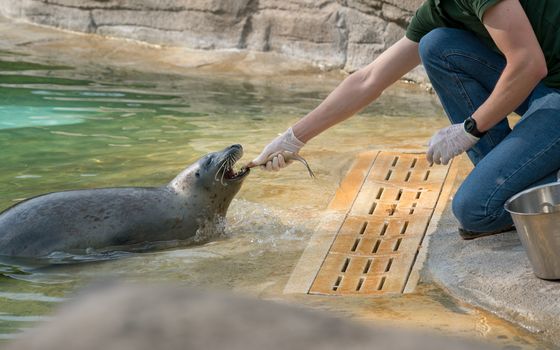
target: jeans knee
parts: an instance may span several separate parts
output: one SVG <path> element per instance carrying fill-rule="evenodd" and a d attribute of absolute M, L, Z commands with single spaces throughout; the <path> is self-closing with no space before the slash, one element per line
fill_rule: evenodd
<path fill-rule="evenodd" d="M 433 65 L 440 65 L 442 61 L 447 60 L 445 57 L 445 53 L 457 50 L 465 50 L 465 44 L 469 43 L 473 44 L 479 41 L 477 40 L 472 33 L 464 30 L 453 28 L 440 27 L 433 30 L 423 36 L 419 43 L 419 54 L 425 68 L 428 69 Z"/>
<path fill-rule="evenodd" d="M 479 193 L 470 189 L 464 189 L 460 188 L 453 198 L 452 205 L 452 210 L 454 215 L 464 229 L 477 232 L 493 231 L 504 227 L 510 223 L 511 219 L 509 215 L 503 208 L 503 202 L 489 207 L 488 198 L 483 196 Z"/>
<path fill-rule="evenodd" d="M 459 190 L 455 195 L 452 202 L 452 211 L 455 217 L 459 222 L 460 226 L 466 229 L 470 229 L 470 227 L 468 228 L 465 226 L 470 226 L 469 223 L 473 221 L 472 213 L 473 215 L 472 200 L 462 193 L 466 191 Z"/>
<path fill-rule="evenodd" d="M 449 40 L 452 36 L 452 29 L 448 28 L 436 28 L 431 31 L 422 37 L 419 43 L 419 54 L 424 65 L 430 62 L 430 59 L 436 57 L 440 57 L 442 48 L 446 47 Z"/>
<path fill-rule="evenodd" d="M 488 210 L 484 205 L 485 200 L 476 191 L 460 188 L 458 192 L 455 195 L 452 202 L 452 211 L 462 227 L 467 230 L 483 232 L 483 231 L 487 231 L 487 227 L 492 224 L 493 218 L 488 214 Z"/>

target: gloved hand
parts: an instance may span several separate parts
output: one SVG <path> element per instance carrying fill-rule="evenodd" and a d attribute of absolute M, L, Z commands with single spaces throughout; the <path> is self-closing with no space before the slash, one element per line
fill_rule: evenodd
<path fill-rule="evenodd" d="M 265 147 L 261 154 L 248 164 L 247 167 L 251 167 L 261 165 L 262 168 L 269 171 L 277 171 L 285 167 L 293 161 L 287 158 L 289 152 L 297 154 L 301 148 L 305 145 L 305 143 L 296 138 L 291 127 L 287 131 L 281 134 Z"/>
<path fill-rule="evenodd" d="M 463 123 L 458 123 L 442 129 L 437 132 L 431 139 L 429 143 L 429 148 L 427 152 L 427 159 L 430 164 L 434 163 L 439 164 L 447 165 L 452 158 L 468 150 L 478 142 L 480 139 L 465 131 Z"/>

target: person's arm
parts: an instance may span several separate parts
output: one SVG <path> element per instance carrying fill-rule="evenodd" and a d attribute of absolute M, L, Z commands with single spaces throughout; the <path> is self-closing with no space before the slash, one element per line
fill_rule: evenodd
<path fill-rule="evenodd" d="M 547 74 L 547 68 L 545 58 L 528 18 L 518 0 L 503 0 L 487 10 L 483 17 L 483 23 L 497 46 L 506 58 L 507 63 L 493 91 L 489 97 L 474 113 L 472 117 L 476 120 L 478 129 L 483 132 L 488 130 L 498 123 L 519 106 L 528 96 L 535 87 Z"/>
<path fill-rule="evenodd" d="M 380 96 L 384 90 L 420 63 L 418 51 L 418 43 L 404 37 L 389 48 L 370 64 L 350 75 L 316 108 L 265 147 L 259 156 L 245 166 L 250 167 L 261 165 L 268 170 L 278 170 L 290 162 L 285 161 L 284 155 L 288 153 L 296 153 L 311 139 L 330 127 L 352 116 Z"/>
<path fill-rule="evenodd" d="M 547 74 L 547 70 L 545 58 L 528 18 L 518 0 L 502 0 L 488 9 L 484 13 L 482 21 L 496 45 L 506 58 L 506 65 L 494 89 L 488 98 L 471 116 L 476 122 L 477 129 L 481 132 L 485 132 L 497 124 L 518 107 L 529 95 L 536 86 Z M 431 138 L 427 155 L 428 162 L 445 165 L 454 157 L 470 149 L 478 142 L 479 138 L 467 133 L 462 123 L 458 123 L 440 130 Z"/>
<path fill-rule="evenodd" d="M 355 72 L 345 79 L 320 105 L 299 121 L 292 128 L 295 136 L 304 143 L 334 125 L 348 118 L 361 110 L 381 95 L 384 90 L 420 63 L 417 43 L 407 38 L 403 37 L 367 66 Z"/>

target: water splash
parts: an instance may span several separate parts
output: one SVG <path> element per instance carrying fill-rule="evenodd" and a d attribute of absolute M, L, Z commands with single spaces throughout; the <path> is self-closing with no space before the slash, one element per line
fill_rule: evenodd
<path fill-rule="evenodd" d="M 195 235 L 192 239 L 192 243 L 197 244 L 205 243 L 218 238 L 227 237 L 226 230 L 227 222 L 226 218 L 221 216 L 217 216 L 212 219 L 208 220 L 200 220 L 198 223 L 198 228 Z M 185 243 L 189 243 L 188 239 Z"/>
<path fill-rule="evenodd" d="M 282 242 L 295 241 L 305 241 L 310 235 L 314 226 L 315 219 L 303 218 L 295 213 L 296 210 L 287 210 L 279 208 L 268 207 L 259 203 L 250 202 L 242 199 L 234 199 L 230 208 L 226 230 L 228 237 L 240 236 L 247 237 L 250 243 L 259 245 L 263 247 L 277 248 L 283 244 Z"/>

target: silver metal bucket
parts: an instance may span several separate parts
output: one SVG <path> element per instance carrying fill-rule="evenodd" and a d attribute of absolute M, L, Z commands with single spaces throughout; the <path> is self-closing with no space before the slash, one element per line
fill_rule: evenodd
<path fill-rule="evenodd" d="M 559 182 L 535 187 L 519 193 L 508 200 L 505 204 L 505 209 L 511 214 L 519 236 L 534 270 L 536 276 L 543 279 L 560 279 L 560 178 Z"/>

